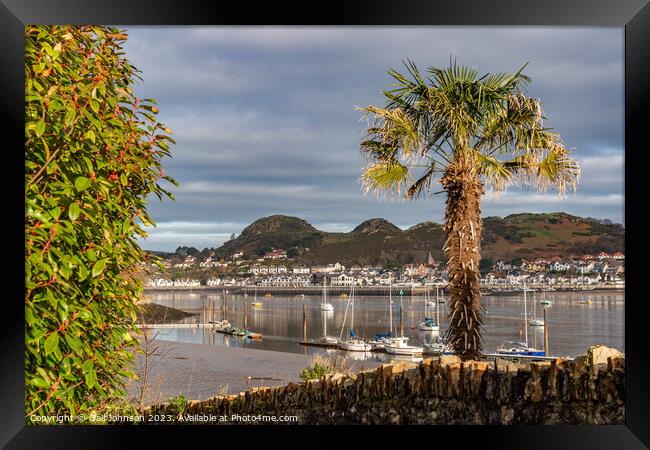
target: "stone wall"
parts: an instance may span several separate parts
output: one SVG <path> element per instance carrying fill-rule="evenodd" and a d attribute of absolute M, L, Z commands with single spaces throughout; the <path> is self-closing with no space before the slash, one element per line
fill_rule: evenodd
<path fill-rule="evenodd" d="M 427 359 L 420 363 L 403 363 L 385 364 L 376 369 L 351 375 L 335 374 L 316 380 L 274 388 L 254 388 L 238 395 L 220 396 L 208 400 L 189 402 L 186 413 L 218 416 L 247 415 L 296 415 L 300 424 L 624 424 L 624 386 L 625 364 L 624 354 L 605 347 L 592 347 L 585 355 L 570 361 L 560 359 L 541 363 L 517 364 L 500 359 L 493 362 L 461 361 L 452 355 Z M 168 414 L 174 411 L 170 405 L 161 404 L 150 407 L 146 414 Z"/>

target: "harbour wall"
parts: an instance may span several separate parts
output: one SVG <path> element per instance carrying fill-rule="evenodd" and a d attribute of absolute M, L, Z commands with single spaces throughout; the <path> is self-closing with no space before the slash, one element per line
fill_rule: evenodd
<path fill-rule="evenodd" d="M 235 294 L 242 294 L 246 293 L 253 295 L 255 287 L 244 288 L 236 286 L 228 287 L 213 287 L 209 286 L 191 287 L 150 287 L 148 286 L 144 288 L 144 293 L 169 292 L 186 292 L 191 293 L 206 292 Z M 256 287 L 258 296 L 263 296 L 266 294 L 288 296 L 306 295 L 315 296 L 322 295 L 322 286 L 294 287 L 260 287 Z M 415 287 L 408 287 L 392 286 L 392 295 L 398 299 L 400 291 L 406 296 L 413 296 L 424 295 L 427 290 L 435 296 L 435 288 Z M 355 287 L 355 295 L 360 296 L 388 296 L 391 289 L 387 286 L 366 286 L 364 287 Z M 328 296 L 337 296 L 350 293 L 350 287 L 344 287 L 328 286 L 327 290 Z M 495 291 L 491 292 L 487 288 L 483 295 L 517 295 L 517 292 L 505 292 Z M 598 288 L 585 290 L 591 292 L 597 290 L 613 290 L 622 291 L 625 289 L 618 287 L 596 287 Z M 446 289 L 440 288 L 440 295 L 447 294 Z M 560 288 L 562 289 L 571 290 L 568 288 Z"/>
<path fill-rule="evenodd" d="M 456 356 L 445 356 L 426 359 L 420 363 L 402 362 L 383 365 L 376 369 L 353 374 L 327 375 L 320 379 L 278 387 L 254 388 L 236 395 L 219 396 L 203 401 L 190 401 L 184 414 L 219 417 L 295 415 L 299 424 L 494 424 L 503 425 L 526 424 L 624 424 L 625 372 L 625 355 L 615 350 L 599 346 L 590 348 L 586 354 L 571 361 L 559 359 L 547 362 L 517 364 L 500 359 L 491 362 L 461 361 Z M 148 408 L 144 416 L 177 413 L 173 405 L 163 403 Z M 233 424 L 230 420 L 223 422 L 215 420 L 214 424 Z"/>

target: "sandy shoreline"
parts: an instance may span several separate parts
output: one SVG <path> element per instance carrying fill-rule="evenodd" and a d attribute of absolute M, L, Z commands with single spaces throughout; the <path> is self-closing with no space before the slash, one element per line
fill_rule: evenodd
<path fill-rule="evenodd" d="M 188 399 L 197 400 L 210 398 L 220 393 L 237 393 L 251 387 L 282 385 L 292 381 L 300 381 L 299 372 L 309 364 L 310 356 L 300 354 L 250 349 L 166 341 L 155 341 L 159 349 L 149 359 L 150 368 L 149 372 L 148 391 L 145 395 L 145 403 L 150 404 L 156 402 L 166 401 L 170 397 L 182 394 Z M 139 382 L 129 381 L 127 385 L 128 398 L 139 396 Z M 136 355 L 136 368 L 142 363 L 142 355 Z M 265 379 L 254 379 L 257 377 L 265 377 Z"/>

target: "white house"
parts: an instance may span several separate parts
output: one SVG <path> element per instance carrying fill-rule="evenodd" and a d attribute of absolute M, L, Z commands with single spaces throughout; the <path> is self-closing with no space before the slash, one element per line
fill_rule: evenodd
<path fill-rule="evenodd" d="M 355 280 L 354 277 L 344 274 L 346 273 L 341 273 L 340 275 L 336 276 L 334 276 L 330 278 L 331 286 L 351 286 L 353 285 Z"/>

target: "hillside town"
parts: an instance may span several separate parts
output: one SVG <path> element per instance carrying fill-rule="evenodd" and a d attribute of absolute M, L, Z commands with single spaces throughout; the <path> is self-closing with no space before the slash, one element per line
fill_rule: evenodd
<path fill-rule="evenodd" d="M 427 261 L 416 264 L 381 266 L 358 265 L 347 267 L 339 263 L 317 266 L 306 266 L 298 264 L 288 258 L 285 250 L 273 249 L 262 257 L 252 260 L 243 259 L 240 252 L 228 260 L 218 260 L 211 256 L 201 260 L 194 256 L 188 256 L 180 262 L 161 261 L 165 272 L 153 271 L 146 285 L 153 288 L 194 287 L 305 287 L 322 285 L 324 278 L 327 285 L 335 287 L 354 286 L 402 286 L 413 287 L 443 285 L 447 283 L 447 271 L 442 261 L 434 261 L 430 254 Z M 514 259 L 508 262 L 499 260 L 495 262 L 485 259 L 481 261 L 481 286 L 488 290 L 500 290 L 519 289 L 524 283 L 531 288 L 541 288 L 592 289 L 598 287 L 625 288 L 625 255 L 619 252 L 612 254 L 602 252 L 597 255 L 570 256 L 565 258 L 556 257 L 549 259 L 539 258 L 534 260 Z M 152 269 L 157 266 L 152 263 Z"/>

